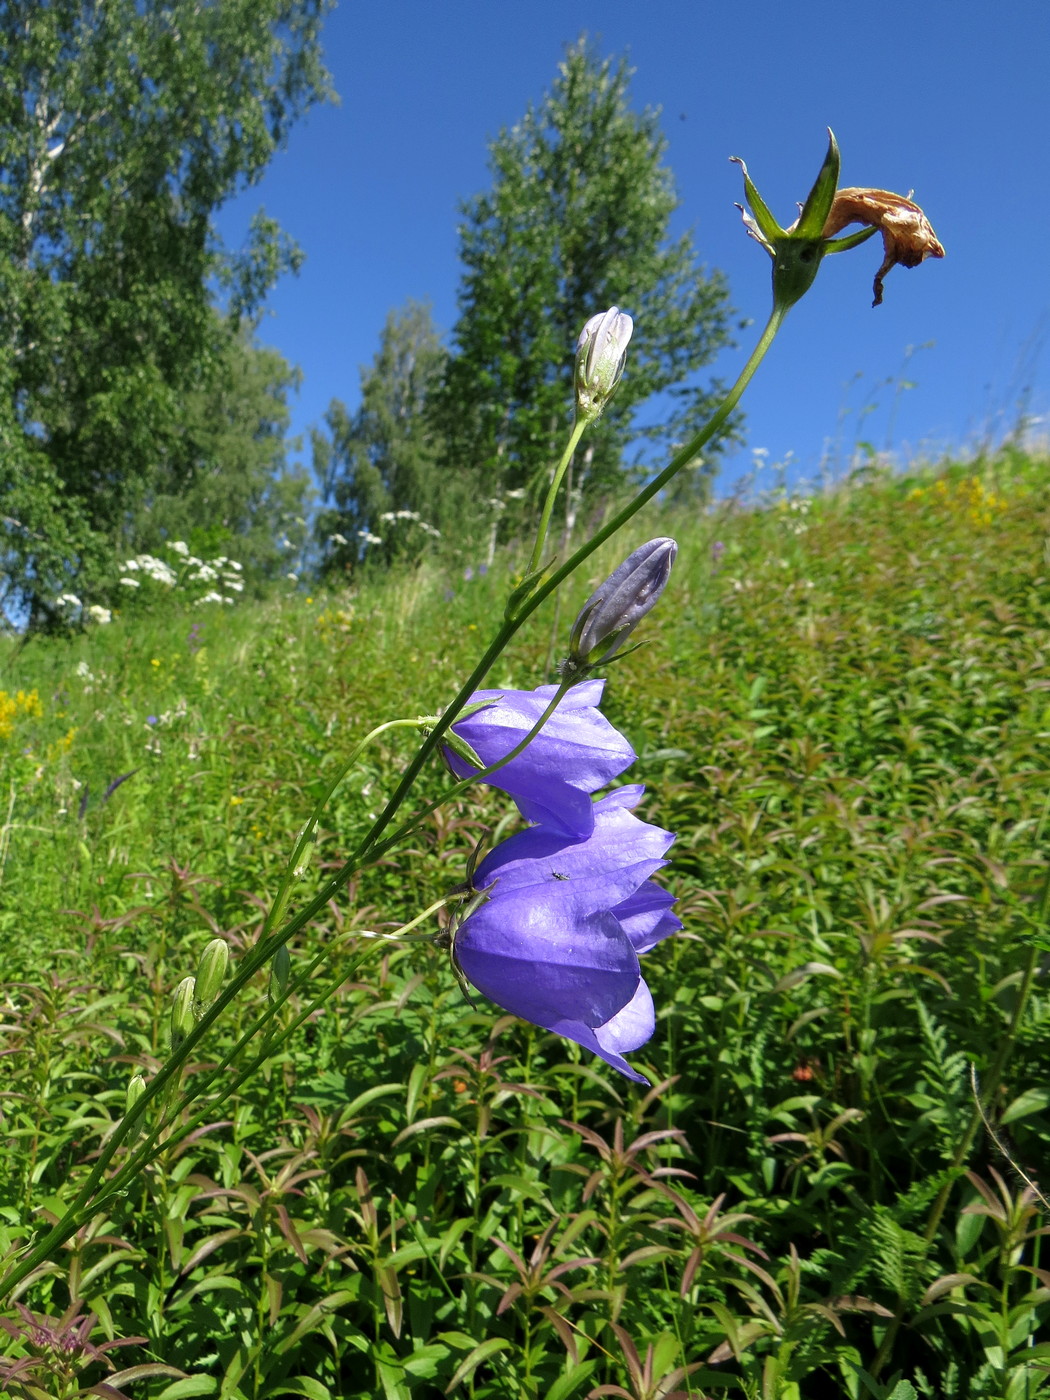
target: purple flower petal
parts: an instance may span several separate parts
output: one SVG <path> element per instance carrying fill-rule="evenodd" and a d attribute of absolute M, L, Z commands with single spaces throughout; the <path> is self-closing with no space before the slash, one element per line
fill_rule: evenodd
<path fill-rule="evenodd" d="M 625 1061 L 623 1053 L 637 1048 L 651 1036 L 656 1022 L 651 998 L 639 971 L 638 952 L 667 934 L 678 922 L 668 909 L 674 899 L 652 883 L 648 877 L 665 864 L 664 855 L 674 836 L 632 815 L 643 789 L 634 786 L 616 790 L 592 805 L 592 835 L 581 839 L 551 826 L 535 826 L 506 839 L 482 861 L 474 877 L 475 888 L 488 894 L 488 900 L 464 921 L 455 934 L 453 952 L 460 970 L 473 985 L 504 1009 L 582 1045 L 633 1080 L 648 1082 Z"/>
<path fill-rule="evenodd" d="M 585 1048 L 590 1050 L 633 1081 L 647 1085 L 651 1082 L 631 1066 L 623 1057 L 623 1053 L 637 1049 L 650 1039 L 655 1029 L 655 1009 L 650 991 L 644 980 L 640 980 L 632 1000 L 605 1023 L 594 1029 L 579 1022 L 566 1021 L 550 1028 L 557 1034 L 575 1041 Z"/>
<path fill-rule="evenodd" d="M 573 687 L 526 750 L 486 781 L 510 794 L 527 820 L 549 824 L 578 837 L 587 837 L 594 828 L 591 795 L 626 769 L 636 758 L 631 745 L 597 709 L 605 682 L 596 679 Z M 485 708 L 457 721 L 453 727 L 487 765 L 501 758 L 519 743 L 532 728 L 557 690 L 555 686 L 544 686 L 532 691 L 479 690 L 471 699 L 491 701 Z M 478 770 L 447 748 L 445 757 L 456 777 L 468 778 Z"/>
<path fill-rule="evenodd" d="M 608 910 L 628 899 L 648 878 L 665 864 L 664 854 L 675 838 L 672 834 L 635 817 L 620 795 L 625 793 L 633 806 L 640 789 L 618 789 L 592 805 L 594 829 L 589 839 L 574 838 L 550 826 L 534 826 L 503 841 L 480 863 L 474 878 L 475 889 L 487 889 L 498 881 L 493 900 L 508 908 L 511 897 L 517 903 L 543 908 L 550 904 L 578 919 L 602 910 Z"/>
<path fill-rule="evenodd" d="M 625 929 L 636 951 L 640 954 L 648 951 L 669 935 L 682 929 L 682 920 L 670 910 L 676 901 L 673 894 L 648 879 L 627 899 L 615 907 L 612 911 Z"/>
<path fill-rule="evenodd" d="M 568 1021 L 594 1027 L 606 1023 L 632 999 L 640 979 L 637 955 L 618 921 L 608 911 L 581 919 L 547 905 L 530 907 L 529 902 L 492 899 L 465 922 L 455 936 L 455 956 L 464 975 L 482 993 L 511 1013 L 551 1030 Z"/>

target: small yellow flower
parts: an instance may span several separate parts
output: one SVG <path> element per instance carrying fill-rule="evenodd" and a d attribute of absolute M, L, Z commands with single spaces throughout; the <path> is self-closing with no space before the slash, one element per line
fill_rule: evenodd
<path fill-rule="evenodd" d="M 150 662 L 151 666 L 159 668 L 162 664 L 159 659 L 153 658 Z"/>
<path fill-rule="evenodd" d="M 228 802 L 233 806 L 240 805 L 245 801 L 244 797 L 231 795 Z"/>

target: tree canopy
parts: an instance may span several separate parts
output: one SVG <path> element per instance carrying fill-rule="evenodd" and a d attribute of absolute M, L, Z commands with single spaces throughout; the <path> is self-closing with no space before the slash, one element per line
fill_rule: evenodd
<path fill-rule="evenodd" d="M 441 380 L 446 358 L 428 304 L 409 301 L 403 309 L 389 313 L 373 364 L 361 370 L 361 403 L 353 415 L 339 399 L 332 402 L 325 416 L 326 433 L 316 429 L 313 436 L 313 461 L 328 506 L 319 516 L 317 527 L 326 572 L 343 571 L 364 555 L 386 561 L 415 554 L 450 511 L 449 471 L 440 466 L 440 441 L 427 408 Z"/>
<path fill-rule="evenodd" d="M 451 456 L 505 489 L 537 490 L 562 444 L 571 401 L 573 347 L 588 317 L 617 304 L 636 321 L 625 376 L 577 471 L 577 487 L 600 492 L 621 479 L 624 452 L 647 438 L 666 445 L 690 435 L 709 413 L 713 389 L 696 376 L 730 340 L 732 313 L 724 277 L 700 266 L 690 233 L 671 239 L 669 222 L 678 202 L 656 110 L 634 111 L 629 104 L 630 71 L 625 59 L 601 58 L 582 40 L 569 50 L 548 93 L 490 145 L 493 187 L 464 204 L 459 246 L 464 269 L 439 413 Z M 638 412 L 647 399 L 667 391 L 673 408 L 656 430 L 639 426 Z"/>
<path fill-rule="evenodd" d="M 239 320 L 253 312 L 278 274 L 299 257 L 273 221 L 259 213 L 246 249 L 228 255 L 216 235 L 211 217 L 231 195 L 257 180 L 300 114 L 330 93 L 318 43 L 327 0 L 94 0 L 7 0 L 0 11 L 0 286 L 0 528 L 9 607 L 22 608 L 36 625 L 47 620 L 49 599 L 74 580 L 87 594 L 109 576 L 112 560 L 154 494 L 175 478 L 188 482 L 200 466 L 185 416 L 188 397 L 215 392 L 214 376 L 226 374 Z M 215 316 L 216 295 L 225 301 L 229 317 Z"/>
<path fill-rule="evenodd" d="M 621 489 L 625 455 L 690 437 L 709 415 L 718 387 L 697 377 L 730 340 L 733 315 L 723 275 L 702 268 L 689 233 L 672 240 L 669 223 L 678 202 L 657 112 L 631 109 L 627 61 L 601 58 L 582 40 L 568 51 L 550 91 L 490 144 L 492 187 L 462 205 L 460 308 L 447 355 L 413 308 L 388 321 L 376 361 L 363 376 L 361 408 L 354 415 L 333 401 L 324 433 L 314 434 L 315 467 L 330 508 L 320 517 L 323 540 L 339 532 L 355 558 L 357 532 L 380 534 L 379 516 L 395 508 L 424 511 L 430 522 L 465 539 L 492 538 L 497 516 L 512 530 L 546 484 L 571 418 L 573 356 L 577 336 L 590 315 L 618 304 L 636 319 L 627 372 L 608 411 L 586 440 L 569 501 Z M 658 428 L 643 426 L 639 410 L 661 392 L 666 395 Z M 698 471 L 684 476 L 704 491 L 719 449 L 716 442 Z M 348 557 L 328 556 L 344 568 Z"/>

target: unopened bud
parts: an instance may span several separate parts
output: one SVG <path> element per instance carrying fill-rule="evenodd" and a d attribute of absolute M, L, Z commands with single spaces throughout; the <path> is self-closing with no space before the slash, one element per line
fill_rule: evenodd
<path fill-rule="evenodd" d="M 289 950 L 286 945 L 282 945 L 274 955 L 271 967 L 269 990 L 269 997 L 272 1003 L 279 1000 L 283 995 L 289 980 L 291 963 Z"/>
<path fill-rule="evenodd" d="M 655 605 L 667 583 L 677 552 L 677 543 L 671 538 L 656 538 L 637 548 L 588 599 L 574 623 L 570 637 L 570 651 L 567 669 L 574 673 L 584 672 L 613 656 L 638 624 Z"/>
<path fill-rule="evenodd" d="M 581 332 L 577 343 L 574 380 L 578 416 L 588 421 L 597 419 L 617 387 L 625 366 L 627 347 L 633 331 L 633 319 L 614 306 L 604 313 L 597 314 L 589 319 Z"/>
<path fill-rule="evenodd" d="M 142 1074 L 135 1074 L 129 1082 L 126 1092 L 125 1116 L 130 1116 L 146 1090 L 146 1083 Z"/>
<path fill-rule="evenodd" d="M 201 1006 L 207 1007 L 218 997 L 228 969 L 229 961 L 229 948 L 224 939 L 217 938 L 210 941 L 201 955 L 195 980 L 196 986 L 196 997 Z"/>
<path fill-rule="evenodd" d="M 178 985 L 174 994 L 171 1015 L 171 1048 L 175 1051 L 195 1025 L 194 1007 L 195 989 L 195 978 L 191 976 L 183 979 Z"/>

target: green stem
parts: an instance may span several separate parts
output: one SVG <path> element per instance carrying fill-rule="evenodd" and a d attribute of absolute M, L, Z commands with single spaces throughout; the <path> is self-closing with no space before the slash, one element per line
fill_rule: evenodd
<path fill-rule="evenodd" d="M 594 552 L 670 482 L 718 432 L 732 413 L 783 323 L 787 308 L 775 305 L 760 338 L 732 388 L 706 425 L 674 455 L 666 467 L 643 488 L 633 500 L 607 522 L 558 569 L 542 582 L 501 626 L 472 673 L 410 762 L 390 799 L 351 859 L 357 861 L 366 855 L 389 823 L 418 775 L 446 732 L 525 620 Z"/>
<path fill-rule="evenodd" d="M 542 511 L 536 539 L 527 573 L 532 573 L 540 569 L 542 557 L 551 518 L 558 491 L 566 471 L 581 437 L 589 421 L 578 416 L 575 420 L 568 444 L 555 472 L 546 497 Z"/>

